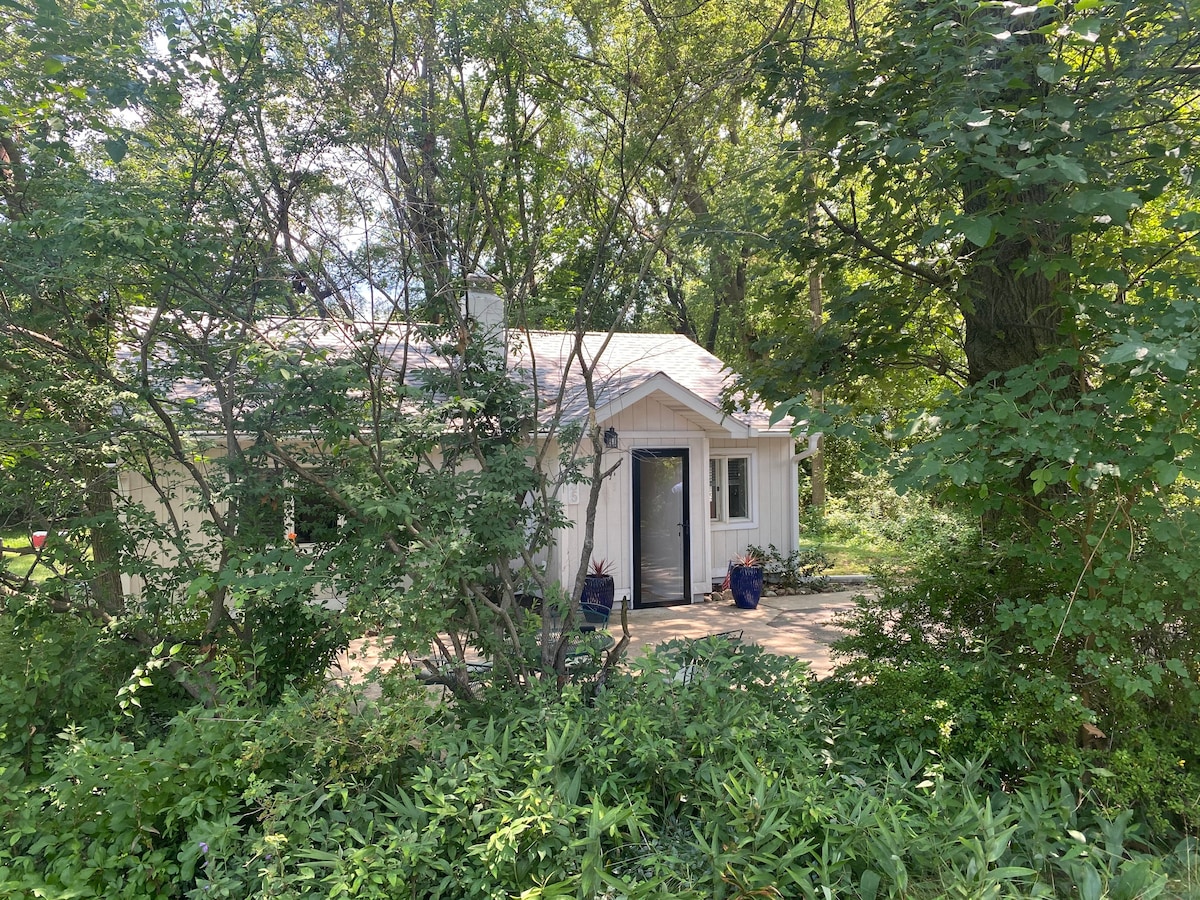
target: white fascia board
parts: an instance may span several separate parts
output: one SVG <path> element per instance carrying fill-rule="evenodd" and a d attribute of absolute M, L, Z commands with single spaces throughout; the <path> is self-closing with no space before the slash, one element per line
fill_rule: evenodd
<path fill-rule="evenodd" d="M 604 422 L 656 393 L 661 393 L 679 403 L 698 416 L 736 438 L 747 438 L 751 436 L 750 426 L 726 413 L 716 406 L 675 381 L 664 373 L 659 372 L 610 401 L 599 406 L 596 411 L 597 422 Z"/>
<path fill-rule="evenodd" d="M 750 437 L 794 437 L 792 427 L 782 422 L 766 428 L 750 427 Z"/>

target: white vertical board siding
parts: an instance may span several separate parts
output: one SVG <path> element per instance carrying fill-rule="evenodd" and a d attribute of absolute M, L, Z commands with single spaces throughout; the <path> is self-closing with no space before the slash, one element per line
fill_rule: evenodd
<path fill-rule="evenodd" d="M 690 487 L 688 500 L 691 520 L 691 593 L 693 599 L 709 590 L 709 552 L 707 498 L 707 460 L 704 435 L 697 426 L 651 397 L 618 414 L 604 424 L 618 431 L 619 449 L 604 451 L 604 469 L 620 462 L 615 472 L 602 483 L 595 523 L 592 559 L 607 559 L 612 567 L 617 599 L 633 597 L 633 543 L 632 450 L 637 449 L 684 449 L 688 451 Z M 565 487 L 566 512 L 574 526 L 559 533 L 555 550 L 556 569 L 564 586 L 571 586 L 582 551 L 589 485 L 580 484 L 576 493 Z"/>
<path fill-rule="evenodd" d="M 619 433 L 624 432 L 640 434 L 648 433 L 657 434 L 676 434 L 686 432 L 698 432 L 700 427 L 672 410 L 654 396 L 650 396 L 614 416 L 607 424 L 615 428 Z"/>
<path fill-rule="evenodd" d="M 593 559 L 607 559 L 612 566 L 613 581 L 617 583 L 617 600 L 622 596 L 622 584 L 632 584 L 630 566 L 625 560 L 630 538 L 612 523 L 620 521 L 620 485 L 629 478 L 629 465 L 622 462 L 615 472 L 602 482 L 596 512 L 592 554 L 583 562 L 590 565 Z M 545 554 L 548 574 L 568 591 L 573 587 L 583 551 L 584 527 L 587 523 L 589 484 L 562 485 L 559 495 L 569 526 L 558 530 L 552 547 Z M 620 450 L 605 450 L 601 469 L 610 469 L 620 456 Z M 580 454 L 589 450 L 586 445 Z M 625 587 L 625 595 L 631 590 Z"/>
<path fill-rule="evenodd" d="M 595 526 L 593 556 L 596 560 L 607 559 L 612 568 L 617 598 L 632 597 L 632 558 L 633 550 L 631 521 L 632 469 L 626 446 L 622 446 L 615 450 L 605 450 L 604 465 L 606 469 L 620 461 L 618 468 L 601 486 Z"/>
<path fill-rule="evenodd" d="M 736 455 L 740 452 L 752 453 L 750 485 L 753 518 L 750 522 L 710 522 L 708 518 L 708 479 L 707 460 L 704 475 L 705 501 L 703 515 L 711 530 L 711 578 L 718 581 L 724 577 L 729 560 L 752 544 L 764 548 L 773 543 L 785 554 L 796 546 L 798 506 L 795 485 L 792 438 L 785 436 L 758 437 L 746 440 L 715 438 L 708 443 L 711 456 Z"/>
<path fill-rule="evenodd" d="M 215 561 L 218 555 L 218 547 L 206 537 L 202 526 L 210 518 L 200 506 L 196 484 L 190 473 L 179 463 L 172 461 L 157 461 L 155 475 L 156 481 L 167 495 L 166 500 L 142 473 L 130 470 L 120 472 L 118 479 L 118 493 L 125 502 L 141 505 L 165 527 L 170 527 L 172 516 L 188 541 L 199 544 L 207 543 L 211 545 L 210 554 Z M 137 550 L 143 558 L 164 566 L 172 563 L 176 555 L 174 548 L 156 541 L 148 541 Z M 122 586 L 127 596 L 139 596 L 144 586 L 141 579 L 122 573 Z M 214 464 L 201 459 L 193 463 L 208 477 L 213 475 Z M 223 452 L 209 453 L 206 458 L 218 458 Z M 225 509 L 223 503 L 218 506 L 223 514 Z"/>
<path fill-rule="evenodd" d="M 629 460 L 629 442 L 622 440 L 620 449 L 603 451 L 603 469 L 607 470 L 619 462 L 615 472 L 602 482 L 597 507 L 591 556 L 583 562 L 589 565 L 592 560 L 609 560 L 618 598 L 632 596 L 632 547 L 631 464 Z M 555 569 L 564 588 L 568 590 L 572 587 L 583 550 L 588 500 L 591 484 L 582 484 L 563 487 L 565 511 L 573 526 L 559 531 L 554 551 Z"/>
<path fill-rule="evenodd" d="M 764 547 L 773 543 L 786 553 L 797 544 L 797 506 L 793 439 L 788 435 L 740 439 L 708 436 L 695 424 L 652 397 L 618 414 L 608 423 L 618 431 L 619 450 L 605 450 L 605 468 L 620 458 L 622 463 L 602 486 L 595 528 L 593 558 L 611 561 L 618 597 L 632 596 L 633 558 L 632 449 L 685 449 L 689 451 L 691 538 L 690 556 L 693 598 L 710 590 L 713 579 L 723 578 L 729 559 L 753 544 Z M 752 457 L 751 484 L 753 515 L 751 522 L 712 523 L 709 518 L 708 468 L 710 455 L 735 454 L 741 451 Z M 587 485 L 579 485 L 579 503 L 567 510 L 575 525 L 574 534 L 564 534 L 559 546 L 564 555 L 561 577 L 566 584 L 573 577 L 582 547 Z"/>

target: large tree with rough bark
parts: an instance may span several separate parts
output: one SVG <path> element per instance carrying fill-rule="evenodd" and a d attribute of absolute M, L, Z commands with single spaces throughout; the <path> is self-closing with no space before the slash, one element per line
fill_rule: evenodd
<path fill-rule="evenodd" d="M 825 274 L 826 312 L 817 328 L 792 329 L 798 356 L 786 371 L 764 365 L 760 382 L 787 393 L 787 379 L 812 378 L 827 386 L 919 367 L 953 387 L 912 423 L 900 485 L 933 490 L 979 515 L 987 542 L 972 553 L 989 563 L 979 584 L 928 595 L 885 630 L 903 646 L 927 622 L 929 636 L 985 635 L 1033 670 L 1062 675 L 1086 699 L 1111 712 L 1126 698 L 1196 697 L 1195 608 L 1190 589 L 1198 521 L 1196 441 L 1197 280 L 1200 203 L 1193 171 L 1200 76 L 1192 62 L 1200 43 L 1191 2 L 1008 3 L 910 0 L 898 3 L 840 51 L 816 57 L 786 54 L 777 60 L 773 101 L 792 112 L 806 139 L 797 151 L 791 222 L 777 233 L 798 260 L 821 262 Z M 819 79 L 830 89 L 820 96 L 797 89 Z"/>

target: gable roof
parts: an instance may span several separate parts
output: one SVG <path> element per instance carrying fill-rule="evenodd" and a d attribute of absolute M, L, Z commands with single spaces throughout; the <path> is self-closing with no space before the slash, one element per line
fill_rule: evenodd
<path fill-rule="evenodd" d="M 569 419 L 586 417 L 588 409 L 586 390 L 578 356 L 595 367 L 594 378 L 596 417 L 601 424 L 644 399 L 655 395 L 659 401 L 703 430 L 723 432 L 732 437 L 747 437 L 759 433 L 788 434 L 789 422 L 770 425 L 768 409 L 759 402 L 744 403 L 741 409 L 729 412 L 724 409 L 725 392 L 734 374 L 715 356 L 682 335 L 659 333 L 585 333 L 578 338 L 579 354 L 574 353 L 577 335 L 565 332 L 510 332 L 509 366 L 515 370 L 524 369 L 535 372 L 540 396 L 552 398 L 563 384 L 563 414 Z"/>
<path fill-rule="evenodd" d="M 506 367 L 513 376 L 535 389 L 539 404 L 547 411 L 561 399 L 562 419 L 572 421 L 588 418 L 589 404 L 580 359 L 593 368 L 596 421 L 603 423 L 650 396 L 703 431 L 742 438 L 760 434 L 789 435 L 790 421 L 770 424 L 768 408 L 756 401 L 742 402 L 735 411 L 726 410 L 725 393 L 734 375 L 719 359 L 683 335 L 660 333 L 583 333 L 509 330 Z M 276 347 L 301 346 L 325 351 L 331 354 L 348 353 L 363 337 L 372 341 L 376 358 L 415 381 L 421 370 L 448 368 L 450 358 L 422 334 L 420 326 L 303 318 L 273 317 L 254 323 L 255 338 Z M 157 388 L 165 399 L 216 412 L 216 394 L 211 383 L 173 371 L 174 354 L 156 345 L 149 352 L 151 369 L 158 369 Z M 136 367 L 155 314 L 144 309 L 130 318 L 130 332 L 118 353 L 118 365 Z M 222 334 L 222 324 L 208 317 L 187 317 L 174 313 L 165 313 L 189 331 L 208 336 Z M 242 401 L 254 406 L 254 388 L 249 384 L 241 384 Z"/>

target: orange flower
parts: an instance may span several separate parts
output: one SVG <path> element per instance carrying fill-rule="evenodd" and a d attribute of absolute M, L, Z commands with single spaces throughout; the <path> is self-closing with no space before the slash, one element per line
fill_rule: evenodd
<path fill-rule="evenodd" d="M 295 543 L 297 540 L 297 534 L 294 532 L 289 532 L 287 535 L 287 539 L 291 542 Z"/>

